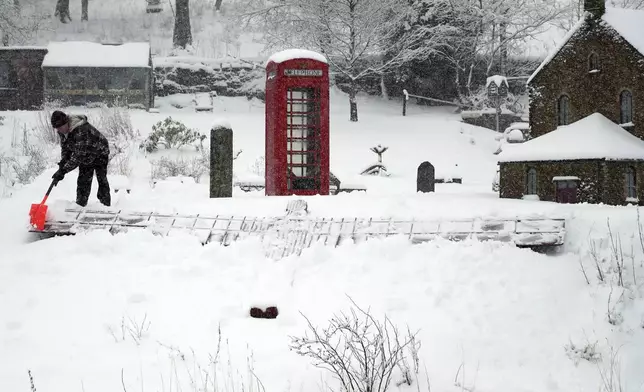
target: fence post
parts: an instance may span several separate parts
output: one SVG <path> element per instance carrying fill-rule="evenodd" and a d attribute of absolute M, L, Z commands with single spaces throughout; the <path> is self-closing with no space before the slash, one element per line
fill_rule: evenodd
<path fill-rule="evenodd" d="M 211 129 L 210 152 L 210 198 L 215 198 L 232 197 L 233 159 L 233 135 L 232 128 L 227 124 L 218 124 Z"/>
<path fill-rule="evenodd" d="M 409 98 L 409 97 L 408 93 L 406 89 L 403 89 L 403 95 L 404 93 L 403 100 L 403 116 L 406 116 L 407 102 Z"/>

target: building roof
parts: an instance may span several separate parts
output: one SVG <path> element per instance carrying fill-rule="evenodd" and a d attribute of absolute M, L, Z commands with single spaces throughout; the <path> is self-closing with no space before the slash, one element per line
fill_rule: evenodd
<path fill-rule="evenodd" d="M 601 18 L 602 24 L 613 29 L 642 55 L 644 55 L 644 10 L 639 10 L 619 8 L 606 7 L 606 11 Z M 573 36 L 587 21 L 588 13 L 584 13 L 577 23 L 571 29 L 556 47 L 550 53 L 530 77 L 527 82 L 529 84 L 544 67 L 554 58 Z"/>
<path fill-rule="evenodd" d="M 503 146 L 503 150 L 498 156 L 499 162 L 561 161 L 566 160 L 596 159 L 619 160 L 644 160 L 644 141 L 633 135 L 601 114 L 595 113 L 571 124 L 559 127 L 553 131 L 521 144 L 508 144 Z"/>
<path fill-rule="evenodd" d="M 141 42 L 117 44 L 105 44 L 81 41 L 70 41 L 66 42 L 51 42 L 47 47 L 48 52 L 43 61 L 42 67 L 103 67 L 126 68 L 145 68 L 149 67 L 150 54 L 150 44 Z"/>
<path fill-rule="evenodd" d="M 312 51 L 304 49 L 288 49 L 275 53 L 269 57 L 270 58 L 266 61 L 266 65 L 271 62 L 278 63 L 289 61 L 289 60 L 302 58 L 303 59 L 311 59 L 325 63 L 327 63 L 327 59 L 324 55 L 317 52 Z"/>

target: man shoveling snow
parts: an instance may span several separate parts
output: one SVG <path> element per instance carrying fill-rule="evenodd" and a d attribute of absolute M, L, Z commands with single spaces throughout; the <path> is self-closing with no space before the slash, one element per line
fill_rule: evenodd
<path fill-rule="evenodd" d="M 106 138 L 94 127 L 87 121 L 87 117 L 83 115 L 68 115 L 61 111 L 53 111 L 51 118 L 51 123 L 61 137 L 61 160 L 59 164 L 59 170 L 55 172 L 52 178 L 57 183 L 62 180 L 66 174 L 78 167 L 79 171 L 77 183 L 77 196 L 76 203 L 81 206 L 86 206 L 90 195 L 94 172 L 96 173 L 98 185 L 97 198 L 104 206 L 110 206 L 111 200 L 109 183 L 107 177 L 107 169 L 109 158 L 109 144 Z"/>

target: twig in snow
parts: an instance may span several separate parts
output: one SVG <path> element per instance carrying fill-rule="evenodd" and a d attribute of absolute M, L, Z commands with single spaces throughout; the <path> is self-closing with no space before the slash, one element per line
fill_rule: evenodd
<path fill-rule="evenodd" d="M 127 390 L 125 386 L 124 377 L 124 371 L 123 367 L 121 371 L 121 375 L 122 387 L 124 392 L 127 392 Z"/>
<path fill-rule="evenodd" d="M 36 389 L 35 384 L 33 378 L 33 377 L 30 370 L 28 370 L 28 373 L 30 381 L 31 392 L 36 392 Z"/>
<path fill-rule="evenodd" d="M 583 264 L 583 260 L 581 256 L 579 258 L 579 262 L 581 269 L 581 270 L 588 285 L 590 285 L 590 283 L 589 279 L 585 270 L 585 268 Z"/>
<path fill-rule="evenodd" d="M 590 250 L 589 251 L 590 255 L 594 262 L 598 275 L 598 277 L 599 281 L 603 283 L 605 280 L 605 275 L 601 267 L 600 262 L 600 258 L 597 246 L 595 242 L 595 240 L 590 239 L 589 242 L 589 246 Z"/>

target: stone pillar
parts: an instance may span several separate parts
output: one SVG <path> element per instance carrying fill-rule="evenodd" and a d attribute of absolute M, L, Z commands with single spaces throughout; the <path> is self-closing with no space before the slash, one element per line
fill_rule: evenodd
<path fill-rule="evenodd" d="M 210 198 L 215 198 L 232 197 L 233 161 L 233 133 L 230 125 L 215 125 L 211 131 L 210 146 Z"/>

